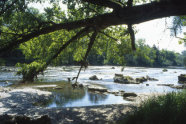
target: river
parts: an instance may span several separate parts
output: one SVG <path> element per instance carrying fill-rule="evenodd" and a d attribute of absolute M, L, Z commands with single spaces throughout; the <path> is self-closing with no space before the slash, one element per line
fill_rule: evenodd
<path fill-rule="evenodd" d="M 89 66 L 86 70 L 82 70 L 78 80 L 78 82 L 87 85 L 99 85 L 105 87 L 111 91 L 117 91 L 124 90 L 125 92 L 146 93 L 165 93 L 174 91 L 178 90 L 171 88 L 167 86 L 159 86 L 156 84 L 170 84 L 179 85 L 178 80 L 178 76 L 181 74 L 186 74 L 186 69 L 182 68 L 178 68 L 174 69 L 168 68 L 168 72 L 163 72 L 161 68 L 156 68 L 134 67 L 125 67 L 123 72 L 121 70 L 122 66 Z M 127 103 L 129 101 L 123 100 L 122 96 L 116 96 L 112 94 L 106 94 L 108 95 L 100 94 L 96 94 L 85 91 L 78 96 L 72 98 L 72 94 L 64 90 L 63 93 L 53 93 L 55 98 L 46 105 L 48 107 L 62 107 L 83 106 L 87 106 L 107 104 Z M 68 78 L 76 77 L 79 70 L 79 66 L 61 66 L 57 67 L 48 67 L 46 71 L 44 71 L 44 75 L 39 75 L 38 80 L 45 82 L 52 82 L 67 81 L 67 77 Z M 18 68 L 14 67 L 1 67 L 0 76 L 0 86 L 5 86 L 10 84 L 21 80 L 21 76 L 15 75 Z M 149 81 L 139 84 L 124 84 L 114 83 L 113 78 L 116 73 L 118 74 L 122 74 L 126 76 L 130 76 L 134 78 L 140 77 L 148 75 L 150 77 L 158 79 L 158 81 Z M 103 79 L 96 81 L 89 80 L 89 77 L 96 74 L 98 78 Z M 69 91 L 73 93 L 73 90 Z"/>

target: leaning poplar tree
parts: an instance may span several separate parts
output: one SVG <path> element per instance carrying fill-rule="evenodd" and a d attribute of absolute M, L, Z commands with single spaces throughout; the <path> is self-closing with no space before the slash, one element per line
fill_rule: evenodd
<path fill-rule="evenodd" d="M 107 51 L 112 50 L 118 53 L 121 51 L 127 52 L 129 47 L 133 50 L 135 50 L 135 36 L 134 25 L 137 24 L 155 19 L 172 16 L 180 17 L 181 21 L 185 21 L 184 15 L 186 15 L 186 0 L 50 0 L 51 8 L 46 8 L 42 14 L 36 9 L 29 7 L 29 3 L 38 3 L 42 4 L 46 0 L 0 0 L 0 53 L 5 53 L 13 49 L 20 47 L 23 51 L 28 59 L 30 57 L 34 58 L 33 63 L 20 65 L 22 68 L 18 73 L 23 75 L 23 81 L 34 81 L 38 74 L 42 73 L 50 64 L 60 58 L 60 56 L 65 56 L 66 53 L 72 53 L 81 66 L 78 74 L 76 78 L 76 82 L 82 68 L 87 66 L 87 58 L 91 49 L 98 49 L 102 46 Z M 67 6 L 67 10 L 63 11 L 59 5 L 60 2 Z M 176 31 L 179 26 L 175 26 L 174 30 Z M 184 22 L 180 25 L 185 25 Z M 185 40 L 183 37 L 181 40 Z M 110 55 L 113 55 L 111 51 Z M 112 49 L 108 48 L 113 47 Z"/>

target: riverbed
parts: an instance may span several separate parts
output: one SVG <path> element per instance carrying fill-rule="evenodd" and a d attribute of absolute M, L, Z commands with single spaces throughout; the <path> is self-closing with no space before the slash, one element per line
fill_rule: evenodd
<path fill-rule="evenodd" d="M 180 85 L 178 82 L 178 75 L 186 73 L 186 70 L 183 68 L 168 68 L 168 72 L 163 72 L 161 68 L 155 68 L 133 67 L 125 67 L 123 71 L 121 66 L 89 66 L 86 70 L 82 70 L 78 80 L 78 82 L 84 85 L 93 85 L 100 86 L 106 88 L 110 91 L 117 92 L 119 91 L 132 92 L 139 94 L 162 94 L 170 92 L 176 92 L 180 90 L 166 86 L 161 86 L 158 84 L 167 84 Z M 131 102 L 131 101 L 125 99 L 124 100 L 122 96 L 108 93 L 106 94 L 91 92 L 85 89 L 81 89 L 75 90 L 71 87 L 67 86 L 60 90 L 56 91 L 52 91 L 52 97 L 45 103 L 43 107 L 55 108 L 56 107 L 69 107 L 92 106 L 99 105 L 120 104 L 127 104 Z M 61 66 L 57 67 L 48 67 L 46 71 L 44 71 L 44 75 L 38 75 L 38 82 L 47 82 L 51 85 L 55 83 L 64 83 L 68 84 L 68 78 L 76 77 L 79 70 L 79 66 Z M 21 80 L 21 76 L 16 75 L 18 68 L 14 67 L 1 67 L 0 76 L 0 86 L 5 87 L 11 84 L 13 84 Z M 121 74 L 135 78 L 144 76 L 144 77 L 148 75 L 149 77 L 158 79 L 158 81 L 148 81 L 138 84 L 123 84 L 115 83 L 113 79 L 116 74 Z M 93 81 L 88 78 L 95 74 L 100 80 Z"/>

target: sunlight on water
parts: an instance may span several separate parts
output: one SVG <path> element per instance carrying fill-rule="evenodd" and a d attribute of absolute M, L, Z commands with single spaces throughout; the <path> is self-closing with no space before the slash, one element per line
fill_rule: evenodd
<path fill-rule="evenodd" d="M 157 84 L 172 84 L 179 85 L 178 82 L 178 75 L 186 73 L 186 69 L 168 69 L 168 72 L 162 72 L 162 68 L 152 68 L 132 67 L 126 67 L 122 73 L 121 70 L 122 67 L 115 67 L 115 69 L 112 69 L 112 66 L 89 66 L 88 69 L 82 71 L 78 80 L 78 82 L 85 84 L 98 84 L 108 88 L 108 89 L 113 90 L 123 90 L 129 92 L 143 93 L 156 92 L 169 92 L 174 91 L 176 90 L 166 86 L 157 86 Z M 54 81 L 67 80 L 67 78 L 68 78 L 76 77 L 79 68 L 77 67 L 70 66 L 68 67 L 49 67 L 49 69 L 44 73 L 46 74 L 44 77 L 40 76 L 40 79 L 42 79 L 46 81 Z M 114 76 L 117 72 L 117 74 L 122 74 L 126 76 L 132 76 L 133 78 L 145 76 L 147 75 L 153 78 L 155 78 L 159 80 L 160 81 L 148 81 L 138 85 L 134 84 L 122 84 L 114 83 L 113 80 Z M 98 78 L 103 79 L 98 81 L 93 81 L 89 80 L 89 77 L 93 75 L 97 75 Z M 150 84 L 147 87 L 146 84 Z"/>
<path fill-rule="evenodd" d="M 123 72 L 120 71 L 122 67 L 116 66 L 105 66 L 89 66 L 87 70 L 82 70 L 79 78 L 77 82 L 87 85 L 94 84 L 102 86 L 107 88 L 112 91 L 116 91 L 123 90 L 127 92 L 146 93 L 162 93 L 176 91 L 178 90 L 171 88 L 167 86 L 159 86 L 156 84 L 170 84 L 179 85 L 178 80 L 178 75 L 182 74 L 186 74 L 186 69 L 170 69 L 166 72 L 162 72 L 162 68 L 153 68 L 131 67 L 125 67 Z M 62 92 L 53 92 L 53 98 L 48 101 L 45 106 L 50 107 L 61 107 L 84 106 L 89 106 L 107 104 L 111 104 L 128 103 L 124 100 L 122 96 L 116 96 L 112 94 L 97 94 L 89 92 L 85 90 L 76 92 L 74 90 L 70 90 L 69 89 Z M 68 78 L 76 77 L 79 69 L 79 67 L 75 66 L 61 66 L 57 67 L 48 67 L 46 71 L 45 70 L 44 75 L 39 75 L 38 77 L 40 81 L 46 82 L 67 81 L 67 77 Z M 130 76 L 134 78 L 140 77 L 148 75 L 149 77 L 158 79 L 160 81 L 149 81 L 139 84 L 124 84 L 114 83 L 113 80 L 114 76 L 117 72 L 117 74 L 122 74 L 126 76 Z M 7 67 L 9 68 L 4 67 L 5 69 L 0 71 L 0 86 L 6 86 L 12 82 L 20 80 L 22 76 L 15 76 L 17 68 L 13 67 Z M 90 80 L 89 81 L 89 77 L 96 74 L 98 78 L 103 80 L 94 81 Z M 146 86 L 147 83 L 150 86 Z"/>

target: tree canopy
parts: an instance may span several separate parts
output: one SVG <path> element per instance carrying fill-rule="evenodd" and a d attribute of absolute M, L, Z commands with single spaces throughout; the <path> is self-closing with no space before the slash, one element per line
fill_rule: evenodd
<path fill-rule="evenodd" d="M 135 30 L 133 25 L 147 21 L 164 17 L 174 16 L 178 16 L 182 23 L 175 23 L 175 31 L 179 26 L 176 24 L 185 25 L 186 5 L 186 1 L 182 0 L 51 0 L 49 1 L 52 6 L 45 8 L 43 13 L 41 13 L 35 8 L 29 6 L 30 3 L 42 3 L 46 0 L 1 0 L 0 5 L 0 53 L 5 53 L 10 50 L 19 47 L 28 58 L 34 58 L 33 62 L 29 64 L 17 65 L 23 68 L 18 72 L 23 75 L 23 80 L 27 80 L 31 81 L 50 64 L 60 59 L 63 60 L 67 55 L 73 55 L 76 61 L 78 61 L 82 68 L 87 66 L 87 58 L 91 50 L 101 54 L 105 51 L 111 51 L 109 52 L 105 52 L 107 58 L 112 57 L 119 58 L 124 54 L 131 52 L 131 48 L 136 51 L 135 40 Z M 62 10 L 58 3 L 61 2 L 67 6 L 67 10 Z M 181 40 L 186 41 L 183 37 Z M 115 56 L 120 54 L 121 56 Z"/>

